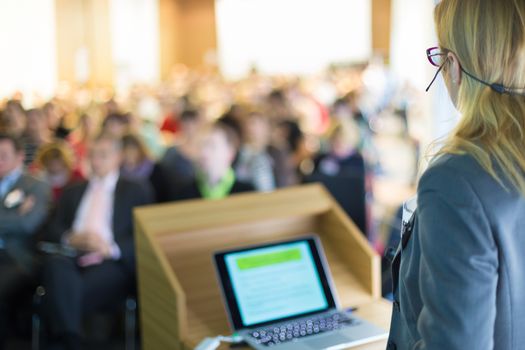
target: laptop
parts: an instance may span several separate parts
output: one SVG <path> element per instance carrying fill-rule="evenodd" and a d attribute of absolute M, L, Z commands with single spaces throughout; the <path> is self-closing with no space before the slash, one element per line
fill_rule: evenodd
<path fill-rule="evenodd" d="M 254 349 L 262 350 L 271 348 L 276 350 L 343 349 L 386 338 L 387 332 L 339 308 L 332 281 L 321 244 L 316 235 L 291 240 L 218 252 L 214 254 L 215 265 L 231 327 L 240 336 Z"/>

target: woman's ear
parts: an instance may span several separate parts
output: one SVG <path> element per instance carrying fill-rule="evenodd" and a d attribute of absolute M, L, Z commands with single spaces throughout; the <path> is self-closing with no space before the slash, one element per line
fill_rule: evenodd
<path fill-rule="evenodd" d="M 448 71 L 451 82 L 455 85 L 459 85 L 461 84 L 462 74 L 461 66 L 457 57 L 453 52 L 448 52 L 447 55 L 448 67 Z"/>

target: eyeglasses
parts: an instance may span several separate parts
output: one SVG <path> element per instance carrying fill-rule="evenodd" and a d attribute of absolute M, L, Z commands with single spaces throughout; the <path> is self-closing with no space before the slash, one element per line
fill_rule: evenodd
<path fill-rule="evenodd" d="M 439 47 L 431 47 L 426 50 L 426 53 L 428 61 L 434 66 L 439 67 L 439 68 L 436 72 L 432 80 L 428 86 L 425 91 L 428 92 L 430 88 L 436 79 L 438 75 L 444 66 L 448 58 L 446 53 L 440 51 Z"/>
<path fill-rule="evenodd" d="M 431 47 L 426 50 L 427 59 L 433 66 L 440 67 L 444 64 L 446 60 L 447 52 L 445 51 L 442 52 L 439 47 Z"/>
<path fill-rule="evenodd" d="M 448 59 L 447 53 L 451 51 L 444 49 L 443 51 L 438 47 L 432 47 L 426 50 L 427 59 L 432 65 L 439 68 L 428 86 L 425 91 L 429 92 L 428 91 L 436 79 L 440 71 L 441 71 Z M 489 83 L 480 79 L 466 71 L 460 64 L 460 68 L 462 72 L 471 78 L 480 83 L 484 85 L 488 86 L 493 90 L 501 94 L 505 94 L 525 96 L 525 88 L 510 88 L 498 83 Z"/>

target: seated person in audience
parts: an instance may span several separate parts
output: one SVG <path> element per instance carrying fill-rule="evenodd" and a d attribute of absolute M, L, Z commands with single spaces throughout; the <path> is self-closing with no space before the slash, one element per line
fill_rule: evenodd
<path fill-rule="evenodd" d="M 358 148 L 364 159 L 367 169 L 372 169 L 376 172 L 381 172 L 381 166 L 379 159 L 378 151 L 374 142 L 373 136 L 374 130 L 371 128 L 369 120 L 362 113 L 359 108 L 359 100 L 362 92 L 357 89 L 348 93 L 343 97 L 336 100 L 332 108 L 332 116 L 337 122 L 342 123 L 349 121 L 355 123 L 359 132 L 359 139 Z"/>
<path fill-rule="evenodd" d="M 192 199 L 196 198 L 213 199 L 221 199 L 235 193 L 253 191 L 254 187 L 250 184 L 245 183 L 237 180 L 232 165 L 237 153 L 237 142 L 235 134 L 228 126 L 220 123 L 215 123 L 209 130 L 205 130 L 200 136 L 199 141 L 199 152 L 197 160 L 197 168 L 196 179 L 181 190 L 174 199 Z"/>
<path fill-rule="evenodd" d="M 65 127 L 62 112 L 59 108 L 55 103 L 50 101 L 45 104 L 42 108 L 44 115 L 45 113 L 48 128 L 53 138 L 64 139 L 70 134 L 70 130 Z"/>
<path fill-rule="evenodd" d="M 172 105 L 169 112 L 164 115 L 160 128 L 163 135 L 168 141 L 173 139 L 177 135 L 181 132 L 181 122 L 180 117 L 184 110 L 192 110 L 192 104 L 190 100 L 190 96 L 184 95 L 176 100 Z"/>
<path fill-rule="evenodd" d="M 12 312 L 11 308 L 14 301 L 22 289 L 34 287 L 35 282 L 33 256 L 31 246 L 31 239 L 47 216 L 50 193 L 49 187 L 44 183 L 25 173 L 23 169 L 24 147 L 20 138 L 0 133 L 0 271 L 0 349 L 4 348 L 8 326 L 8 315 Z"/>
<path fill-rule="evenodd" d="M 137 100 L 137 105 L 132 114 L 129 114 L 132 124 L 131 130 L 138 135 L 151 156 L 156 159 L 160 158 L 165 152 L 166 145 L 167 141 L 160 130 L 160 121 L 162 113 L 162 109 L 158 99 L 152 96 L 143 96 Z"/>
<path fill-rule="evenodd" d="M 84 178 L 79 170 L 74 168 L 74 164 L 73 153 L 69 145 L 64 141 L 56 141 L 42 147 L 37 154 L 34 164 L 33 172 L 40 177 L 51 186 L 54 203 L 58 202 L 64 188 L 78 182 L 82 181 Z"/>
<path fill-rule="evenodd" d="M 78 349 L 81 343 L 82 320 L 84 315 L 98 310 L 115 309 L 133 289 L 135 277 L 135 262 L 132 211 L 134 207 L 150 203 L 151 194 L 144 185 L 119 176 L 119 169 L 122 158 L 122 141 L 103 134 L 92 141 L 89 152 L 92 174 L 89 180 L 65 189 L 59 202 L 45 239 L 66 244 L 77 250 L 78 256 L 74 258 L 52 255 L 44 261 L 42 269 L 42 284 L 46 290 L 42 306 L 44 322 L 49 326 L 51 338 L 69 349 Z"/>
<path fill-rule="evenodd" d="M 288 119 L 279 122 L 273 134 L 273 143 L 287 152 L 289 165 L 293 170 L 293 174 L 289 183 L 289 185 L 299 183 L 303 175 L 311 172 L 311 157 L 311 151 L 307 148 L 306 137 L 298 122 L 292 119 Z"/>
<path fill-rule="evenodd" d="M 188 109 L 183 111 L 180 117 L 180 131 L 176 143 L 168 149 L 163 157 L 155 167 L 151 176 L 150 180 L 155 191 L 157 201 L 162 202 L 175 198 L 175 193 L 190 182 L 195 179 L 194 161 L 196 158 L 199 150 L 198 139 L 198 134 L 199 130 L 203 125 L 202 117 L 197 110 Z"/>
<path fill-rule="evenodd" d="M 123 159 L 120 172 L 122 176 L 142 181 L 149 179 L 153 169 L 154 163 L 142 140 L 137 135 L 131 134 L 127 134 L 122 138 L 123 150 Z"/>
<path fill-rule="evenodd" d="M 3 133 L 6 133 L 16 137 L 22 137 L 26 129 L 27 123 L 27 116 L 25 110 L 19 101 L 15 100 L 9 100 L 6 104 L 5 108 L 1 115 L 2 120 L 1 124 Z"/>
<path fill-rule="evenodd" d="M 120 138 L 129 133 L 131 126 L 131 119 L 129 115 L 120 113 L 113 113 L 106 116 L 106 117 L 102 123 L 102 132 L 111 136 L 115 138 Z"/>
<path fill-rule="evenodd" d="M 329 149 L 328 153 L 318 156 L 314 161 L 315 167 L 313 171 L 332 176 L 345 175 L 363 177 L 365 176 L 365 165 L 364 160 L 357 147 L 359 140 L 359 132 L 354 121 L 347 120 L 336 125 L 329 134 Z"/>
<path fill-rule="evenodd" d="M 245 114 L 245 108 L 238 105 L 233 105 L 228 112 L 222 115 L 217 121 L 218 122 L 229 127 L 235 134 L 237 140 L 240 144 L 245 138 L 243 127 L 243 121 Z"/>
<path fill-rule="evenodd" d="M 272 120 L 281 121 L 288 119 L 290 115 L 294 115 L 295 112 L 289 101 L 287 97 L 286 89 L 273 89 L 267 97 L 266 101 L 267 107 L 266 113 Z"/>
<path fill-rule="evenodd" d="M 80 114 L 80 116 L 77 128 L 68 135 L 67 140 L 73 150 L 75 162 L 75 168 L 79 169 L 82 175 L 86 176 L 90 173 L 88 157 L 87 157 L 89 145 L 92 139 L 96 137 L 98 129 L 98 126 L 92 116 L 86 113 Z"/>
<path fill-rule="evenodd" d="M 1 109 L 0 110 L 0 133 L 8 133 L 8 121 L 6 120 L 5 113 L 6 112 Z"/>
<path fill-rule="evenodd" d="M 25 165 L 27 166 L 31 165 L 34 160 L 39 149 L 54 140 L 48 127 L 47 119 L 43 111 L 35 108 L 27 111 L 27 124 L 24 137 L 25 151 Z"/>
<path fill-rule="evenodd" d="M 236 173 L 239 179 L 243 181 L 253 183 L 257 191 L 270 191 L 278 187 L 284 187 L 293 183 L 294 171 L 291 159 L 287 152 L 271 143 L 271 134 L 272 130 L 270 120 L 259 111 L 250 111 L 243 123 L 244 129 L 245 141 L 241 148 L 239 156 L 235 165 Z"/>
<path fill-rule="evenodd" d="M 165 114 L 161 123 L 160 130 L 165 137 L 171 140 L 175 135 L 179 133 L 180 129 L 180 122 L 179 118 L 180 112 L 180 107 L 184 104 L 178 101 L 171 109 L 167 114 Z"/>
<path fill-rule="evenodd" d="M 242 143 L 245 139 L 242 120 L 244 116 L 244 108 L 239 106 L 232 106 L 232 108 L 226 113 L 221 116 L 216 122 L 217 124 L 225 126 L 227 129 L 232 131 L 231 137 L 234 142 L 235 149 L 237 150 L 235 157 L 233 161 L 232 166 L 235 170 L 237 163 L 239 159 L 239 151 L 241 148 Z M 235 114 L 230 113 L 235 110 Z"/>
<path fill-rule="evenodd" d="M 337 99 L 334 103 L 332 107 L 332 116 L 340 121 L 350 120 L 354 120 L 358 124 L 359 128 L 364 127 L 368 129 L 369 127 L 368 122 L 361 111 L 359 105 L 360 91 L 356 90 L 352 90 L 343 97 Z"/>
<path fill-rule="evenodd" d="M 250 111 L 244 121 L 243 126 L 246 140 L 241 147 L 238 159 L 235 165 L 236 174 L 238 179 L 248 183 L 252 183 L 257 191 L 265 192 L 274 190 L 276 186 L 276 181 L 274 173 L 274 163 L 267 150 L 269 146 L 270 138 L 270 124 L 267 118 L 257 111 Z"/>

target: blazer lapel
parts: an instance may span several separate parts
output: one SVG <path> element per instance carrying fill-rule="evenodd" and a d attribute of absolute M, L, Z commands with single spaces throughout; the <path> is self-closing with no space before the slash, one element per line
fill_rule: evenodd
<path fill-rule="evenodd" d="M 89 183 L 86 181 L 79 186 L 78 190 L 72 197 L 72 202 L 71 204 L 74 209 L 75 207 L 77 211 L 78 209 L 81 201 L 83 197 L 86 192 Z"/>
<path fill-rule="evenodd" d="M 32 177 L 31 176 L 26 174 L 27 173 L 22 173 L 21 175 L 15 182 L 7 191 L 5 195 L 0 199 L 0 205 L 4 206 L 7 196 L 15 190 L 20 190 L 25 194 L 23 195 L 27 195 L 27 193 L 31 188 L 36 180 Z"/>
<path fill-rule="evenodd" d="M 66 217 L 68 221 L 70 226 L 72 226 L 76 217 L 83 197 L 88 187 L 88 182 L 86 181 L 80 184 L 79 184 L 77 189 L 76 187 L 74 191 L 72 191 L 68 197 L 62 196 L 61 200 L 68 204 L 66 204 Z"/>
<path fill-rule="evenodd" d="M 125 194 L 125 192 L 122 187 L 122 183 L 119 177 L 115 189 L 113 205 L 113 210 L 112 227 L 114 236 L 116 236 L 118 232 L 118 228 L 117 226 L 120 221 L 119 218 L 120 216 L 118 211 L 119 207 L 118 203 L 122 203 L 124 202 L 123 198 Z"/>
<path fill-rule="evenodd" d="M 17 188 L 21 190 L 25 193 L 27 189 L 26 178 L 26 176 L 23 172 L 20 176 L 10 188 L 9 187 L 7 191 L 5 194 L 1 199 L 1 203 L 5 203 L 4 202 L 6 198 L 13 190 L 17 189 Z"/>

